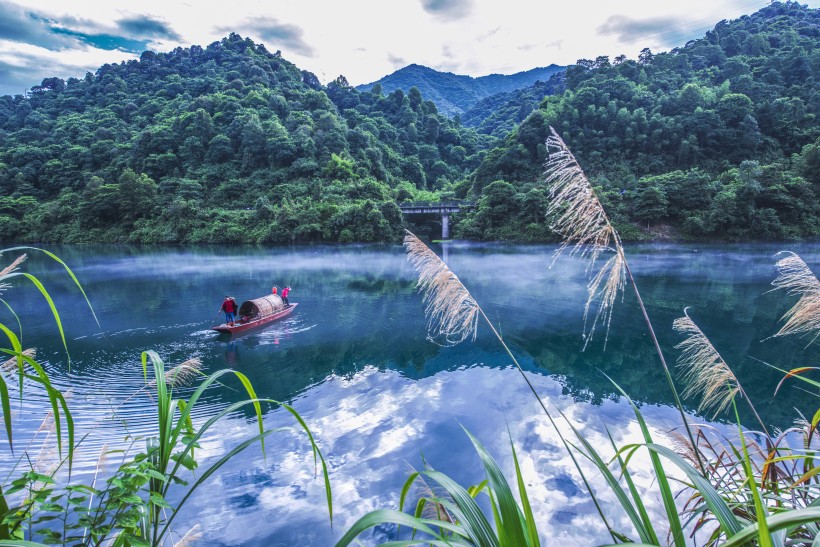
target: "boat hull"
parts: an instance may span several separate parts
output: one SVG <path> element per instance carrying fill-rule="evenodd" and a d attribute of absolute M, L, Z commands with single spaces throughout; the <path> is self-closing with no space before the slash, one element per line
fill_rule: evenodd
<path fill-rule="evenodd" d="M 258 328 L 288 315 L 293 311 L 298 304 L 293 302 L 289 307 L 270 315 L 254 320 L 243 323 L 241 322 L 237 322 L 232 326 L 226 324 L 222 324 L 211 328 L 213 330 L 222 333 L 232 334 Z"/>

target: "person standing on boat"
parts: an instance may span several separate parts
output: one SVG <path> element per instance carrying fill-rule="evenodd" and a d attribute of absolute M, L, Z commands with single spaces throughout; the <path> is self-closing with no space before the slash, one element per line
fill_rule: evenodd
<path fill-rule="evenodd" d="M 282 290 L 281 297 L 282 299 L 285 306 L 285 307 L 289 307 L 288 296 L 289 293 L 291 289 L 288 285 Z"/>
<path fill-rule="evenodd" d="M 272 289 L 272 293 L 273 295 L 277 295 L 278 288 L 276 287 L 278 286 L 273 286 Z"/>
<path fill-rule="evenodd" d="M 226 295 L 224 302 L 222 304 L 221 310 L 225 312 L 226 324 L 230 326 L 234 326 L 235 321 L 236 303 L 234 299 Z"/>

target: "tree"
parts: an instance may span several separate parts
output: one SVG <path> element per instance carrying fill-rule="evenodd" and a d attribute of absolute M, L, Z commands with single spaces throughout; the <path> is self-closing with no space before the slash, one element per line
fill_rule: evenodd
<path fill-rule="evenodd" d="M 124 220 L 132 222 L 138 218 L 142 218 L 150 214 L 154 206 L 157 192 L 157 186 L 155 182 L 145 174 L 138 175 L 130 168 L 124 170 L 118 181 L 118 192 L 120 200 L 120 207 Z"/>
<path fill-rule="evenodd" d="M 352 159 L 342 157 L 334 153 L 322 171 L 323 176 L 328 179 L 346 181 L 356 179 L 355 169 L 355 165 Z"/>
<path fill-rule="evenodd" d="M 634 207 L 634 215 L 638 220 L 645 221 L 648 226 L 666 216 L 667 212 L 668 200 L 664 191 L 656 186 L 652 186 L 639 192 L 635 200 Z"/>
<path fill-rule="evenodd" d="M 655 57 L 649 48 L 645 48 L 640 51 L 638 58 L 638 63 L 641 65 L 650 65 L 653 59 Z"/>

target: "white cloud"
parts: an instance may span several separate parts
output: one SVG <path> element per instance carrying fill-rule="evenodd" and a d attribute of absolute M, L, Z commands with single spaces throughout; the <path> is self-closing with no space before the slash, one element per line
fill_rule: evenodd
<path fill-rule="evenodd" d="M 633 59 L 644 46 L 659 52 L 687 38 L 699 37 L 721 19 L 731 19 L 764 7 L 768 0 L 697 0 L 677 4 L 647 0 L 603 1 L 558 3 L 548 2 L 473 0 L 418 0 L 329 2 L 288 0 L 274 4 L 242 0 L 226 3 L 213 0 L 198 2 L 147 0 L 136 4 L 115 0 L 106 3 L 83 1 L 71 3 L 69 12 L 63 0 L 43 0 L 7 5 L 39 14 L 58 23 L 71 20 L 79 29 L 123 29 L 117 22 L 142 18 L 167 25 L 168 32 L 180 35 L 178 41 L 157 37 L 151 45 L 161 51 L 194 44 L 205 45 L 224 36 L 228 29 L 264 42 L 269 51 L 282 50 L 283 56 L 326 82 L 343 73 L 352 84 L 369 83 L 397 69 L 399 60 L 476 76 L 494 73 L 511 73 L 549 64 L 571 64 L 580 58 L 624 54 Z M 67 67 L 93 67 L 98 61 L 107 62 L 129 58 L 128 54 L 68 48 L 42 60 L 54 65 L 53 75 L 62 76 Z M 265 33 L 258 21 L 275 21 L 282 34 L 280 43 L 276 43 L 276 32 Z M 1 42 L 0 57 L 13 57 L 20 48 Z M 665 21 L 676 21 L 668 30 L 661 24 Z M 818 7 L 820 0 L 808 1 L 809 6 Z M 39 83 L 32 73 L 31 85 Z M 45 64 L 43 72 L 53 65 Z"/>

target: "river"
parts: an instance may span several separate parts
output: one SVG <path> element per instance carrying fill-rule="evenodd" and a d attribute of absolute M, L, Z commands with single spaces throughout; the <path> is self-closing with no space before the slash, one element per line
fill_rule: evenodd
<path fill-rule="evenodd" d="M 207 545 L 330 545 L 366 511 L 396 506 L 407 474 L 426 463 L 468 485 L 482 481 L 482 466 L 463 428 L 480 439 L 514 481 L 510 442 L 515 442 L 542 537 L 580 545 L 606 541 L 608 537 L 571 461 L 526 384 L 486 325 L 480 324 L 476 338 L 448 348 L 427 341 L 423 303 L 402 246 L 209 247 L 48 246 L 71 267 L 87 293 L 99 322 L 98 326 L 75 285 L 58 264 L 35 250 L 23 267 L 41 280 L 54 299 L 66 332 L 70 364 L 47 304 L 33 285 L 18 277 L 3 296 L 20 316 L 25 347 L 34 347 L 56 385 L 68 394 L 79 437 L 87 432 L 74 468 L 79 477 L 92 474 L 102 447 L 124 446 L 126 435 L 138 437 L 152 432 L 152 400 L 144 393 L 140 352 L 153 349 L 170 365 L 199 356 L 207 373 L 229 367 L 248 375 L 260 396 L 290 403 L 305 417 L 328 463 L 333 491 L 334 517 L 330 527 L 323 489 L 303 434 L 282 407 L 265 406 L 264 426 L 287 428 L 269 437 L 266 456 L 254 445 L 220 469 L 185 506 L 176 525 L 180 534 L 199 522 Z M 606 427 L 618 444 L 640 440 L 630 406 L 618 396 L 607 375 L 638 401 L 655 434 L 665 443 L 680 420 L 632 292 L 617 301 L 608 338 L 600 328 L 585 350 L 582 332 L 588 275 L 585 261 L 565 255 L 553 263 L 555 247 L 454 243 L 433 246 L 470 291 L 508 343 L 546 404 L 561 410 L 598 447 L 608 446 Z M 813 401 L 792 382 L 773 395 L 782 374 L 761 363 L 765 361 L 786 369 L 813 362 L 807 339 L 765 339 L 777 331 L 779 318 L 795 301 L 780 292 L 770 292 L 777 250 L 795 250 L 813 268 L 820 266 L 820 245 L 802 243 L 789 245 L 633 245 L 626 249 L 631 266 L 668 361 L 674 363 L 681 337 L 670 328 L 685 307 L 731 366 L 767 424 L 786 428 L 797 416 L 795 408 L 811 416 Z M 289 300 L 300 304 L 292 315 L 265 328 L 232 338 L 209 331 L 225 294 L 240 301 L 268 294 L 272 285 L 293 287 Z M 196 456 L 206 464 L 254 433 L 252 415 L 236 413 L 219 423 Z M 13 404 L 15 446 L 26 446 L 43 420 L 46 404 L 35 394 Z M 195 415 L 198 423 L 241 397 L 236 384 L 210 389 Z M 696 414 L 697 401 L 686 401 L 694 419 L 730 433 L 732 423 Z M 653 480 L 641 456 L 635 460 L 637 484 L 651 489 Z M 365 543 L 390 539 L 391 528 L 381 527 L 363 536 Z M 612 503 L 605 504 L 616 526 L 629 532 L 628 522 Z M 5 474 L 12 460 L 4 440 L 0 468 Z M 747 427 L 756 427 L 751 414 L 741 403 L 741 418 Z M 4 309 L 2 321 L 16 330 L 17 320 Z"/>

